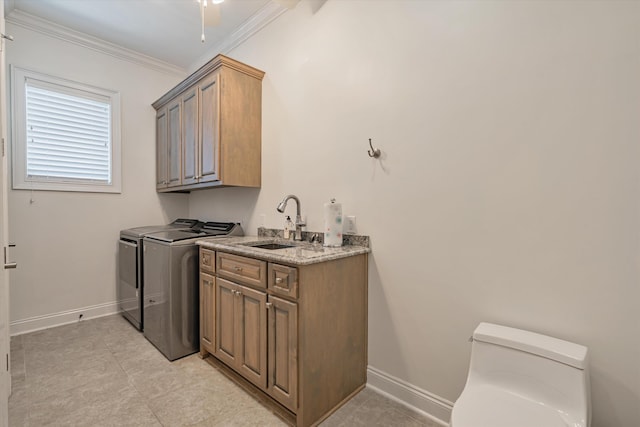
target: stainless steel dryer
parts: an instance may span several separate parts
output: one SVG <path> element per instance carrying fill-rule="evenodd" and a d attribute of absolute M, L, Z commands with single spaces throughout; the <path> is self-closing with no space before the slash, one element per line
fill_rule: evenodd
<path fill-rule="evenodd" d="M 144 262 L 142 240 L 145 235 L 150 233 L 171 230 L 183 230 L 196 228 L 204 223 L 194 219 L 177 219 L 170 224 L 139 227 L 123 230 L 120 233 L 118 253 L 118 267 L 117 296 L 119 308 L 123 316 L 139 330 L 143 330 L 142 302 L 143 298 L 143 268 Z"/>
<path fill-rule="evenodd" d="M 144 336 L 162 353 L 171 361 L 199 351 L 199 325 L 198 246 L 194 243 L 201 238 L 217 237 L 244 236 L 241 225 L 234 223 L 207 222 L 198 230 L 167 231 L 148 234 L 143 238 L 144 254 L 144 284 L 145 294 L 143 314 Z"/>

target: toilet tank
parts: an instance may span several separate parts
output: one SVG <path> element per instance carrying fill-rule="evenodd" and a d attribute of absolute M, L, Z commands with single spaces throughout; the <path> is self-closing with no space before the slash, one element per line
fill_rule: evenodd
<path fill-rule="evenodd" d="M 584 425 L 589 425 L 590 417 L 590 391 L 588 367 L 588 349 L 584 346 L 538 334 L 513 328 L 482 322 L 473 333 L 472 353 L 467 385 L 485 385 L 498 387 L 515 394 L 584 420 Z"/>

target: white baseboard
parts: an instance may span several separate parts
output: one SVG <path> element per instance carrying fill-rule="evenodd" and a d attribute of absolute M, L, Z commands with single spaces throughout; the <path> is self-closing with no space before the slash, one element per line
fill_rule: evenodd
<path fill-rule="evenodd" d="M 447 427 L 449 424 L 453 403 L 443 398 L 390 375 L 371 366 L 368 366 L 368 371 L 367 386 L 384 395 L 389 398 L 422 414 L 433 421 L 442 426 Z"/>
<path fill-rule="evenodd" d="M 82 320 L 90 319 L 118 313 L 119 311 L 117 302 L 110 302 L 101 304 L 55 313 L 18 320 L 10 322 L 10 335 L 14 336 L 62 325 L 73 323 L 78 321 L 82 313 Z"/>

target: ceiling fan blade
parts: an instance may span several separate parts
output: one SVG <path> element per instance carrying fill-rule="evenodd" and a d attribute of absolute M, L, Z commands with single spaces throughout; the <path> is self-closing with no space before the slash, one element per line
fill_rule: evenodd
<path fill-rule="evenodd" d="M 221 18 L 221 12 L 219 4 L 209 4 L 204 10 L 204 25 L 207 27 L 211 27 L 219 25 Z"/>
<path fill-rule="evenodd" d="M 276 3 L 288 9 L 292 9 L 296 7 L 300 0 L 272 0 Z"/>

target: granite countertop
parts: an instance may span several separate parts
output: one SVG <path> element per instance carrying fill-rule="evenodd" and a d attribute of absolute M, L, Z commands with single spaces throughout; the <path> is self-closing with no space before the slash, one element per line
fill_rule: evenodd
<path fill-rule="evenodd" d="M 371 252 L 366 239 L 367 246 L 349 244 L 338 247 L 324 247 L 318 243 L 313 244 L 306 241 L 298 241 L 286 240 L 280 237 L 266 235 L 257 236 L 232 237 L 226 238 L 206 238 L 196 241 L 196 244 L 209 249 L 275 262 L 294 265 L 305 265 L 323 262 Z M 253 247 L 250 245 L 259 244 L 268 244 L 277 243 L 287 245 L 294 245 L 294 247 L 273 250 Z"/>

